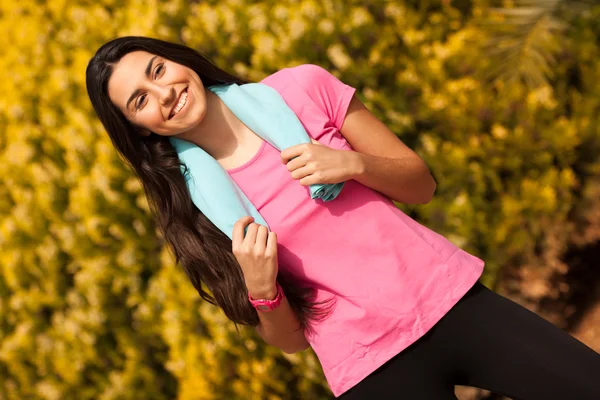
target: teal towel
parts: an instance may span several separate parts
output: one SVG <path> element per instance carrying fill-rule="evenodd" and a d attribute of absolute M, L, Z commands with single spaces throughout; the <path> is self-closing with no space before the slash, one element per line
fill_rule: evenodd
<path fill-rule="evenodd" d="M 202 149 L 189 141 L 170 137 L 171 143 L 177 151 L 179 158 L 188 168 L 188 173 L 184 175 L 193 203 L 208 219 L 231 239 L 234 224 L 241 218 L 248 215 L 252 216 L 255 222 L 268 227 L 267 223 L 258 211 L 225 170 L 218 162 Z M 298 144 L 311 143 L 309 136 L 295 114 L 276 90 L 262 83 L 249 83 L 240 86 L 236 84 L 213 86 L 207 88 L 219 97 L 238 119 L 261 138 L 280 151 Z M 317 184 L 309 186 L 311 198 L 326 201 L 334 200 L 342 189 L 344 182 L 334 184 Z"/>

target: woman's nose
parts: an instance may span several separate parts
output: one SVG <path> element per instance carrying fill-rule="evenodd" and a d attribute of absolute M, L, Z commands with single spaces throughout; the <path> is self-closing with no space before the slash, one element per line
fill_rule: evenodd
<path fill-rule="evenodd" d="M 166 105 L 170 104 L 173 100 L 175 95 L 175 91 L 173 87 L 171 86 L 160 86 L 159 88 L 158 86 L 159 97 L 161 105 Z"/>

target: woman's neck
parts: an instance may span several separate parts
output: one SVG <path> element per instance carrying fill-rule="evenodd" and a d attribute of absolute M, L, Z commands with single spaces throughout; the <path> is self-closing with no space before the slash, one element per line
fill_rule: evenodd
<path fill-rule="evenodd" d="M 231 156 L 238 148 L 248 141 L 249 135 L 252 132 L 242 123 L 212 91 L 205 89 L 206 97 L 206 112 L 200 123 L 190 130 L 176 136 L 177 137 L 194 143 L 205 151 L 215 159 L 218 160 Z"/>

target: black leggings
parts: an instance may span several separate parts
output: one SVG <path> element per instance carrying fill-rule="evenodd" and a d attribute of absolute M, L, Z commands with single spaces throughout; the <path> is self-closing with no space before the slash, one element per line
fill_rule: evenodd
<path fill-rule="evenodd" d="M 556 399 L 565 400 L 600 400 L 600 355 L 565 332 L 523 307 L 493 292 L 478 282 L 427 334 L 383 365 L 354 387 L 338 398 L 345 400 L 382 400 L 401 399 L 420 400 L 457 399 L 454 393 L 455 384 L 477 387 L 518 400 Z"/>

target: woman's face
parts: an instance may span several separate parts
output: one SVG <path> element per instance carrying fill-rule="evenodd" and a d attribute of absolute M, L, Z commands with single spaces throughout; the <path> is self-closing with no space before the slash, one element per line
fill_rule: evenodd
<path fill-rule="evenodd" d="M 204 87 L 199 77 L 192 69 L 152 54 L 142 51 L 136 51 L 127 54 L 116 64 L 108 83 L 108 91 L 110 99 L 134 125 L 143 128 L 142 134 L 146 135 L 151 132 L 165 136 L 172 136 L 188 131 L 200 123 L 206 112 L 206 96 Z"/>

